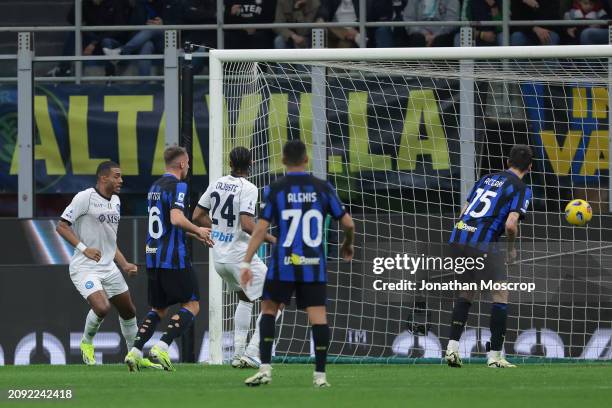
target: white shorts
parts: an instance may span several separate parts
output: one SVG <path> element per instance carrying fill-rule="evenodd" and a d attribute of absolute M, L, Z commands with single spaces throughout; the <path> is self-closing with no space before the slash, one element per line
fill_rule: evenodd
<path fill-rule="evenodd" d="M 123 275 L 113 262 L 112 266 L 103 268 L 81 267 L 70 267 L 70 276 L 75 286 L 83 298 L 87 299 L 92 293 L 103 290 L 109 299 L 113 297 L 129 290 Z"/>
<path fill-rule="evenodd" d="M 261 297 L 263 293 L 263 288 L 267 272 L 267 267 L 260 259 L 253 259 L 251 266 L 251 270 L 253 274 L 253 278 L 250 284 L 245 289 L 240 286 L 240 263 L 219 263 L 215 262 L 215 270 L 227 284 L 230 290 L 236 292 L 243 291 L 250 300 L 253 301 Z"/>

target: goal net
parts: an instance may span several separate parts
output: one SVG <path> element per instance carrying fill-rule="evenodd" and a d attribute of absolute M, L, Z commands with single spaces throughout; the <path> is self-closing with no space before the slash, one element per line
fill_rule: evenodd
<path fill-rule="evenodd" d="M 311 172 L 332 182 L 356 223 L 355 257 L 351 263 L 342 262 L 338 253 L 342 235 L 335 220 L 326 222 L 325 242 L 328 258 L 328 312 L 331 335 L 329 361 L 415 361 L 420 358 L 440 361 L 447 343 L 449 323 L 455 293 L 441 286 L 421 290 L 421 281 L 444 283 L 453 280 L 455 271 L 422 268 L 415 273 L 402 260 L 440 256 L 472 184 L 483 175 L 505 169 L 508 151 L 515 144 L 529 144 L 534 154 L 533 171 L 524 179 L 534 193 L 527 218 L 521 223 L 517 245 L 519 261 L 507 267 L 510 282 L 520 284 L 510 291 L 508 327 L 504 349 L 509 357 L 599 359 L 612 359 L 612 238 L 609 208 L 609 118 L 610 50 L 595 46 L 588 52 L 571 47 L 514 47 L 500 51 L 492 49 L 386 50 L 318 50 L 241 52 L 213 51 L 211 55 L 211 179 L 229 172 L 226 159 L 232 146 L 251 147 L 254 161 L 250 179 L 260 189 L 284 173 L 280 151 L 285 140 L 299 138 L 307 144 Z M 314 355 L 307 315 L 290 304 L 277 324 L 276 361 L 304 361 Z M 211 283 L 211 360 L 227 360 L 232 356 L 233 316 L 237 298 L 226 290 L 216 294 Z M 490 297 L 484 291 L 474 304 L 459 347 L 463 358 L 483 357 L 489 336 Z M 584 227 L 571 226 L 564 218 L 564 206 L 575 197 L 589 201 L 594 218 Z M 259 252 L 262 258 L 269 256 L 270 248 L 264 245 Z M 211 269 L 211 281 L 218 279 Z"/>

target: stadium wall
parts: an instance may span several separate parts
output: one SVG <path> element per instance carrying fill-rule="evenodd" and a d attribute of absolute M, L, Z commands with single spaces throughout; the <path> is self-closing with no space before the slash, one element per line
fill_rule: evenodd
<path fill-rule="evenodd" d="M 81 362 L 78 345 L 88 307 L 72 285 L 66 264 L 70 251 L 54 232 L 54 220 L 2 220 L 0 224 L 0 248 L 11 248 L 0 256 L 0 320 L 5 328 L 0 331 L 0 364 L 60 364 Z M 612 281 L 611 265 L 600 263 L 605 258 L 581 254 L 561 257 L 548 263 L 546 267 L 525 267 L 510 273 L 514 281 L 536 282 L 538 290 L 531 295 L 513 295 L 510 313 L 506 353 L 553 358 L 612 359 L 612 326 L 612 303 L 606 282 Z M 434 292 L 418 298 L 426 303 L 426 336 L 411 330 L 415 292 L 380 293 L 373 290 L 373 281 L 378 278 L 395 282 L 408 276 L 373 275 L 372 259 L 367 242 L 360 237 L 353 267 L 330 261 L 330 309 L 333 316 L 331 355 L 389 358 L 401 357 L 441 359 L 447 329 L 445 325 L 452 304 L 449 296 Z M 400 219 L 389 219 L 389 231 L 373 230 L 373 222 L 358 221 L 357 230 L 367 235 L 380 234 L 379 256 L 392 256 L 396 253 L 419 254 L 432 248 L 415 242 L 426 225 L 435 226 L 439 217 L 417 216 L 412 225 L 402 225 Z M 285 313 L 280 335 L 281 340 L 276 347 L 277 356 L 309 357 L 311 350 L 305 315 L 290 306 Z M 203 311 L 195 321 L 195 353 L 197 361 L 206 361 L 208 356 L 207 327 L 207 251 L 195 246 L 194 263 L 199 277 Z M 97 351 L 102 353 L 101 362 L 121 362 L 126 350 L 120 332 L 116 315 L 113 311 L 106 319 L 96 340 Z M 143 262 L 145 219 L 124 218 L 120 224 L 119 244 L 128 258 Z M 481 321 L 473 314 L 463 339 L 474 356 L 481 356 L 488 337 L 488 319 Z M 139 277 L 127 279 L 141 319 L 146 309 L 146 274 L 140 262 Z M 224 339 L 225 353 L 229 359 L 232 335 L 229 331 Z M 521 244 L 523 256 L 542 249 Z M 329 257 L 336 258 L 335 238 L 332 233 Z M 545 220 L 541 214 L 533 214 L 533 224 L 542 225 Z M 487 303 L 478 306 L 478 315 L 488 315 Z M 441 239 L 450 221 L 443 222 L 439 235 Z M 400 229 L 406 230 L 404 242 L 397 239 Z M 180 350 L 176 346 L 171 354 L 178 360 Z M 550 239 L 549 246 L 563 239 Z M 599 281 L 591 281 L 588 276 L 597 276 Z"/>

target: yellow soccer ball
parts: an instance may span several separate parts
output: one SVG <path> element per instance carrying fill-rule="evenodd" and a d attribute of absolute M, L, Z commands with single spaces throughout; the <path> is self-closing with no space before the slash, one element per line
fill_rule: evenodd
<path fill-rule="evenodd" d="M 565 209 L 565 217 L 568 223 L 577 226 L 583 226 L 591 220 L 592 216 L 592 209 L 590 205 L 587 201 L 580 199 L 574 199 L 568 203 Z"/>

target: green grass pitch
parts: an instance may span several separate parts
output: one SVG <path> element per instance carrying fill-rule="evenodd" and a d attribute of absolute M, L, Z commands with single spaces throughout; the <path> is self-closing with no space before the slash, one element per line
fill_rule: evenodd
<path fill-rule="evenodd" d="M 254 370 L 238 370 L 226 366 L 182 365 L 174 373 L 149 370 L 138 373 L 129 373 L 123 365 L 104 365 L 89 367 L 76 365 L 62 366 L 0 366 L 0 408 L 11 406 L 126 407 L 168 407 L 172 408 L 211 407 L 266 407 L 298 408 L 353 407 L 384 408 L 389 407 L 512 407 L 517 408 L 572 407 L 609 407 L 612 400 L 612 364 L 525 364 L 516 369 L 494 370 L 480 364 L 471 364 L 457 370 L 441 365 L 328 365 L 328 379 L 333 387 L 326 389 L 312 389 L 312 365 L 288 364 L 275 364 L 272 384 L 249 389 L 241 382 Z M 73 400 L 60 402 L 42 401 L 7 401 L 7 389 L 73 389 Z"/>

